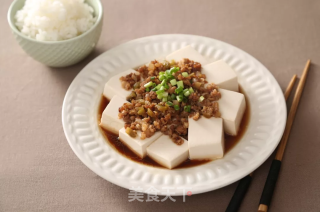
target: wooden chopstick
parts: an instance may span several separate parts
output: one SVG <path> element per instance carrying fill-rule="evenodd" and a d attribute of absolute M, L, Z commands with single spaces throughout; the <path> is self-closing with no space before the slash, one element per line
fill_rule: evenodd
<path fill-rule="evenodd" d="M 250 185 L 252 178 L 253 172 L 248 175 L 240 180 L 232 198 L 229 203 L 228 208 L 227 206 L 226 212 L 236 212 L 238 211 L 244 197 Z M 285 98 L 286 101 L 290 95 L 291 92 L 295 83 L 297 76 L 298 75 L 294 75 L 290 81 L 288 85 L 284 94 Z"/>
<path fill-rule="evenodd" d="M 271 200 L 278 177 L 284 153 L 291 129 L 295 116 L 300 100 L 304 87 L 309 69 L 311 61 L 309 59 L 306 64 L 300 80 L 294 96 L 293 102 L 291 106 L 286 125 L 285 130 L 279 145 L 277 151 L 275 158 L 272 163 L 269 172 L 260 201 L 260 206 L 259 204 L 258 212 L 267 212 L 270 205 Z"/>

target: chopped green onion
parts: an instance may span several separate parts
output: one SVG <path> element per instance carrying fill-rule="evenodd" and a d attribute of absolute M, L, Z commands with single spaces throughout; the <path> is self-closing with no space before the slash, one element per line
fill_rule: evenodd
<path fill-rule="evenodd" d="M 174 109 L 177 110 L 181 109 L 180 108 L 179 105 L 174 105 Z"/>
<path fill-rule="evenodd" d="M 162 75 L 166 72 L 159 72 L 159 75 Z"/>
<path fill-rule="evenodd" d="M 184 96 L 189 96 L 190 95 L 190 91 L 188 91 L 184 93 Z"/>
<path fill-rule="evenodd" d="M 192 87 L 189 88 L 190 93 L 193 93 L 194 91 Z"/>
<path fill-rule="evenodd" d="M 175 100 L 176 99 L 176 95 L 174 94 L 172 94 L 171 97 L 172 100 Z"/>
<path fill-rule="evenodd" d="M 176 79 L 171 79 L 173 80 L 170 80 L 171 85 L 173 85 L 173 86 L 177 84 L 177 83 Z"/>
<path fill-rule="evenodd" d="M 161 85 L 162 84 L 159 84 L 155 87 L 158 91 L 160 89 Z"/>
<path fill-rule="evenodd" d="M 155 79 L 155 78 L 154 76 L 149 79 L 153 80 Z"/>
<path fill-rule="evenodd" d="M 191 111 L 191 106 L 189 105 L 185 106 L 184 107 L 184 111 L 189 112 Z"/>
<path fill-rule="evenodd" d="M 179 93 L 183 91 L 183 87 L 181 87 L 179 86 L 176 90 L 175 88 L 175 93 L 179 94 Z"/>
<path fill-rule="evenodd" d="M 183 81 L 178 81 L 177 83 L 178 87 L 180 87 L 184 88 Z"/>
<path fill-rule="evenodd" d="M 169 101 L 166 103 L 170 106 L 173 106 L 173 103 L 170 101 Z"/>
<path fill-rule="evenodd" d="M 156 91 L 157 95 L 157 98 L 161 100 L 162 99 L 165 97 L 168 97 L 168 92 L 162 92 Z M 157 92 L 158 92 L 160 93 L 158 93 Z"/>
<path fill-rule="evenodd" d="M 153 84 L 153 82 L 149 82 L 145 84 L 144 87 L 147 88 L 151 87 Z"/>
<path fill-rule="evenodd" d="M 174 67 L 170 69 L 170 74 L 176 73 L 176 72 L 180 70 L 180 68 L 178 67 Z"/>
<path fill-rule="evenodd" d="M 205 98 L 202 96 L 199 98 L 199 102 L 202 102 Z"/>
<path fill-rule="evenodd" d="M 164 90 L 160 90 L 156 91 L 156 94 L 158 95 L 164 93 Z"/>
<path fill-rule="evenodd" d="M 168 75 L 167 78 L 170 79 L 174 79 L 176 78 L 172 75 Z"/>
<path fill-rule="evenodd" d="M 163 102 L 167 102 L 167 97 L 165 97 L 163 98 L 162 99 Z"/>
<path fill-rule="evenodd" d="M 168 94 L 167 100 L 170 101 L 172 100 L 171 96 L 169 95 Z"/>
<path fill-rule="evenodd" d="M 162 92 L 162 97 L 168 97 L 168 92 L 164 92 L 163 94 Z M 160 95 L 161 95 L 161 94 L 160 93 Z"/>
<path fill-rule="evenodd" d="M 163 87 L 162 85 L 159 90 L 163 90 L 164 92 L 165 88 L 164 85 Z"/>
<path fill-rule="evenodd" d="M 182 102 L 183 98 L 184 97 L 178 96 L 176 97 L 179 102 Z"/>
<path fill-rule="evenodd" d="M 149 92 L 151 90 L 148 88 L 146 88 L 146 91 Z"/>
<path fill-rule="evenodd" d="M 167 84 L 166 84 L 163 86 L 167 89 L 169 89 L 169 85 Z"/>
<path fill-rule="evenodd" d="M 166 76 L 164 75 L 160 75 L 159 78 L 160 81 L 162 81 L 166 79 Z"/>
<path fill-rule="evenodd" d="M 151 89 L 151 91 L 157 91 L 157 90 L 156 86 L 155 88 Z"/>
<path fill-rule="evenodd" d="M 181 73 L 183 77 L 188 77 L 190 75 L 186 72 L 183 72 Z"/>

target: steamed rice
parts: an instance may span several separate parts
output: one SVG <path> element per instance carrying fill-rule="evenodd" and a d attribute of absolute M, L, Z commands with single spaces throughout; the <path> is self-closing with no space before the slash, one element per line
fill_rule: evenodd
<path fill-rule="evenodd" d="M 17 28 L 25 35 L 31 38 L 41 41 L 54 41 L 65 40 L 76 37 L 89 30 L 94 24 L 96 20 L 93 14 L 94 12 L 93 8 L 84 2 L 84 0 L 26 0 L 23 8 L 17 12 L 15 17 Z"/>

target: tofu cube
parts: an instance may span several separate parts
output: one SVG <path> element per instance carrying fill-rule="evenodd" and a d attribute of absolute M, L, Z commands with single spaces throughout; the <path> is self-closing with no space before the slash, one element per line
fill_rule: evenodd
<path fill-rule="evenodd" d="M 223 89 L 218 89 L 221 94 L 221 99 L 217 102 L 219 102 L 219 108 L 221 115 L 222 120 L 223 118 L 224 130 L 225 133 L 233 136 L 237 135 L 242 118 L 246 108 L 246 104 L 244 95 L 236 92 Z"/>
<path fill-rule="evenodd" d="M 173 142 L 169 136 L 165 135 L 163 135 L 154 142 L 148 147 L 147 148 L 147 152 L 148 156 L 158 163 L 165 167 L 169 169 L 171 169 L 177 166 L 183 162 L 188 159 L 189 152 L 188 149 L 188 141 L 182 138 L 185 142 L 181 145 L 178 145 Z"/>
<path fill-rule="evenodd" d="M 113 98 L 113 96 L 117 95 L 124 99 L 132 92 L 132 90 L 128 91 L 123 88 L 120 81 L 120 77 L 125 76 L 131 73 L 133 73 L 140 74 L 140 73 L 132 69 L 129 69 L 129 70 L 122 72 L 110 78 L 108 82 L 105 85 L 103 93 L 104 96 L 109 99 L 109 100 Z"/>
<path fill-rule="evenodd" d="M 202 69 L 202 73 L 205 74 L 209 83 L 214 83 L 220 87 L 221 88 L 238 92 L 239 89 L 237 76 L 234 70 L 227 64 L 222 60 L 221 60 L 205 65 Z"/>
<path fill-rule="evenodd" d="M 102 114 L 101 121 L 100 125 L 105 129 L 113 133 L 118 134 L 120 129 L 124 127 L 124 121 L 118 117 L 119 111 L 119 107 L 120 107 L 125 103 L 127 103 L 127 101 L 119 96 L 115 94 L 105 109 Z"/>
<path fill-rule="evenodd" d="M 141 135 L 141 131 L 137 131 L 137 136 L 134 138 L 127 134 L 124 127 L 119 130 L 119 137 L 122 142 L 130 149 L 135 153 L 141 158 L 144 158 L 147 154 L 147 147 L 151 144 L 163 134 L 161 132 L 157 132 L 152 136 L 143 140 L 140 139 Z"/>
<path fill-rule="evenodd" d="M 174 60 L 177 62 L 183 59 L 183 58 L 187 58 L 196 62 L 199 62 L 202 66 L 208 64 L 209 62 L 209 61 L 193 48 L 189 45 L 185 47 L 176 51 L 170 54 L 166 57 L 166 60 L 170 62 L 170 61 Z"/>
<path fill-rule="evenodd" d="M 189 159 L 196 159 L 200 160 L 207 159 L 213 159 L 222 158 L 224 154 L 224 138 L 223 123 L 223 119 L 219 118 L 210 118 L 210 119 L 203 117 L 196 121 L 189 117 L 188 141 L 189 151 Z"/>

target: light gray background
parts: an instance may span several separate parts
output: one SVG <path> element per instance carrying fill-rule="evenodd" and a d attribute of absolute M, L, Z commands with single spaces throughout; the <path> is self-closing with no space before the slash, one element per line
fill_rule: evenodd
<path fill-rule="evenodd" d="M 284 90 L 293 74 L 301 74 L 306 61 L 310 58 L 313 62 L 288 144 L 277 186 L 270 211 L 281 212 L 320 212 L 320 132 L 320 82 L 320 0 L 284 0 L 280 1 L 248 0 L 237 1 L 227 0 L 151 0 L 103 0 L 104 10 L 104 25 L 102 35 L 95 51 L 86 59 L 76 66 L 60 69 L 49 68 L 35 61 L 24 53 L 15 41 L 7 23 L 6 14 L 11 0 L 2 0 L 0 8 L 0 161 L 0 211 L 168 211 L 224 211 L 236 187 L 237 183 L 212 192 L 188 197 L 185 204 L 179 196 L 174 204 L 168 200 L 163 203 L 150 203 L 128 202 L 128 190 L 116 186 L 100 178 L 81 163 L 70 148 L 63 133 L 61 121 L 61 106 L 68 87 L 78 72 L 89 62 L 99 54 L 121 43 L 137 38 L 152 35 L 168 33 L 180 33 L 200 35 L 222 40 L 243 49 L 261 61 L 272 73 Z M 272 157 L 255 172 L 253 181 L 241 208 L 241 212 L 256 211 Z"/>

